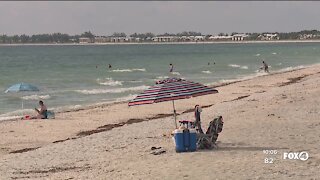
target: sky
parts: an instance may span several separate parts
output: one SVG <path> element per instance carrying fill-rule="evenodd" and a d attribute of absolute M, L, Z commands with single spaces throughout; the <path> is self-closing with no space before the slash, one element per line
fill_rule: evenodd
<path fill-rule="evenodd" d="M 97 35 L 110 35 L 116 32 L 124 32 L 129 35 L 135 32 L 139 33 L 152 32 L 156 34 L 161 34 L 166 32 L 175 33 L 186 31 L 196 31 L 205 34 L 212 34 L 238 32 L 286 32 L 315 29 L 320 30 L 320 2 L 313 1 L 309 2 L 297 1 L 237 1 L 239 2 L 205 1 L 200 2 L 192 1 L 154 1 L 150 2 L 146 1 L 100 1 L 93 2 L 85 1 L 64 1 L 23 2 L 18 1 L 12 2 L 7 1 L 5 2 L 0 2 L 0 34 L 14 35 L 48 33 L 58 32 L 71 34 L 80 34 L 86 31 L 90 31 Z"/>

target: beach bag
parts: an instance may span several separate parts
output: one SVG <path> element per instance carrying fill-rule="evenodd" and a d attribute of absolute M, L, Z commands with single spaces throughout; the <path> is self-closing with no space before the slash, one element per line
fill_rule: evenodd
<path fill-rule="evenodd" d="M 55 119 L 55 113 L 52 111 L 47 111 L 47 119 Z"/>

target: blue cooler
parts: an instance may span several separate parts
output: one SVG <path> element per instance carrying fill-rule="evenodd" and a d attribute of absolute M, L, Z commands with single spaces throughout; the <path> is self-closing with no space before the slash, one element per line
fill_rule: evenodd
<path fill-rule="evenodd" d="M 196 130 L 194 129 L 176 129 L 174 132 L 174 136 L 176 148 L 176 152 L 181 152 L 196 151 Z"/>

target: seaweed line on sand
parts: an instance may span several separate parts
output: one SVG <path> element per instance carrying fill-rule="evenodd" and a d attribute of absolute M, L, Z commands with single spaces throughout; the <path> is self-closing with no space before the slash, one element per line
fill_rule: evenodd
<path fill-rule="evenodd" d="M 22 171 L 14 172 L 14 174 L 25 174 L 23 175 L 32 174 L 37 174 L 54 173 L 66 171 L 80 169 L 78 170 L 82 170 L 90 168 L 91 167 L 86 166 L 82 167 L 78 167 L 74 166 L 72 167 L 54 167 L 50 168 L 47 170 L 38 170 Z"/>

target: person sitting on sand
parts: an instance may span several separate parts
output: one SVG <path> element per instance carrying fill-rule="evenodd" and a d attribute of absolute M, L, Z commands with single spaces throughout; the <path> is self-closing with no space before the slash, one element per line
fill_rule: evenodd
<path fill-rule="evenodd" d="M 39 101 L 40 109 L 35 108 L 35 111 L 39 114 L 34 118 L 39 119 L 47 119 L 47 108 L 44 104 L 43 101 L 39 100 L 41 101 Z"/>

